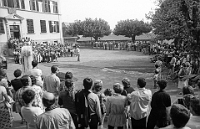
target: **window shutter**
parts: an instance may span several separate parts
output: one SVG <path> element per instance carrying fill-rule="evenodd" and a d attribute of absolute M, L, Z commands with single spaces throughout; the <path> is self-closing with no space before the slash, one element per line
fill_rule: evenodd
<path fill-rule="evenodd" d="M 47 32 L 46 29 L 46 21 L 44 20 L 40 20 L 41 28 L 41 33 L 46 33 Z"/>
<path fill-rule="evenodd" d="M 3 4 L 3 6 L 8 6 L 7 0 L 2 0 Z"/>
<path fill-rule="evenodd" d="M 0 20 L 0 33 L 5 33 L 4 28 L 3 20 L 1 18 Z"/>
<path fill-rule="evenodd" d="M 57 22 L 57 33 L 59 33 L 59 22 Z"/>
<path fill-rule="evenodd" d="M 25 9 L 25 5 L 24 0 L 21 0 L 21 9 Z"/>
<path fill-rule="evenodd" d="M 36 0 L 36 5 L 37 11 L 39 11 L 39 7 L 38 2 L 40 0 Z"/>
<path fill-rule="evenodd" d="M 49 30 L 51 34 L 53 31 L 52 21 L 49 21 Z"/>
<path fill-rule="evenodd" d="M 34 28 L 33 19 L 27 19 L 27 29 L 28 33 L 34 33 Z"/>

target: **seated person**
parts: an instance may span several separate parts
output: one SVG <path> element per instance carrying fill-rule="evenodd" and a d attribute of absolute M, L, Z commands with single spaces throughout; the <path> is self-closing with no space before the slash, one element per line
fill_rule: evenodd
<path fill-rule="evenodd" d="M 33 107 L 32 105 L 34 101 L 35 96 L 35 92 L 32 90 L 28 89 L 22 94 L 22 98 L 26 105 L 21 108 L 21 112 L 23 117 L 28 124 L 29 128 L 33 128 L 33 129 L 37 126 L 34 126 L 37 124 L 35 123 L 36 121 L 37 116 L 38 116 L 44 112 L 40 107 Z"/>
<path fill-rule="evenodd" d="M 192 114 L 188 123 L 187 126 L 193 129 L 200 129 L 200 100 L 196 97 L 192 98 L 191 101 L 190 110 Z"/>
<path fill-rule="evenodd" d="M 172 105 L 170 112 L 171 119 L 172 121 L 172 125 L 166 126 L 168 127 L 160 128 L 161 129 L 192 129 L 186 126 L 186 125 L 188 122 L 190 118 L 190 112 L 187 108 L 182 105 L 178 104 L 173 104 L 175 105 Z"/>

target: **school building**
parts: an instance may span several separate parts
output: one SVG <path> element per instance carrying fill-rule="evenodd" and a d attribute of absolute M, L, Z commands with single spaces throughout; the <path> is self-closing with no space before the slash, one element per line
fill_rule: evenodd
<path fill-rule="evenodd" d="M 13 38 L 18 38 L 18 39 L 27 37 L 31 39 L 35 42 L 56 42 L 61 43 L 63 42 L 62 33 L 62 26 L 60 8 L 60 0 L 0 0 L 0 52 L 2 53 L 3 49 L 5 50 L 7 45 L 6 44 L 8 40 L 12 37 Z"/>

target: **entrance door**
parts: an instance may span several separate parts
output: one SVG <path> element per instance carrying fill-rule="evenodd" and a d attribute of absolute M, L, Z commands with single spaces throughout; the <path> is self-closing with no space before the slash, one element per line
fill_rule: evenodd
<path fill-rule="evenodd" d="M 16 38 L 19 39 L 20 37 L 20 32 L 19 25 L 10 25 L 10 33 L 12 38 Z"/>

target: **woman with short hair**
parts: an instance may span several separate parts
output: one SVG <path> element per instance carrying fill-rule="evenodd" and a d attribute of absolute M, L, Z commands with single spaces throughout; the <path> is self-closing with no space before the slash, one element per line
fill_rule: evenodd
<path fill-rule="evenodd" d="M 112 96 L 111 96 L 107 99 L 106 106 L 107 114 L 109 114 L 108 119 L 108 129 L 114 129 L 116 127 L 119 129 L 124 129 L 122 128 L 126 125 L 126 121 L 125 108 L 128 104 L 127 97 L 126 97 L 120 94 L 123 92 L 123 86 L 119 83 L 115 83 L 113 86 L 113 88 L 114 92 Z"/>

